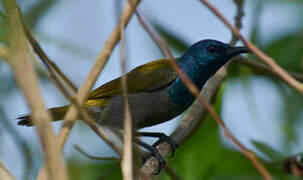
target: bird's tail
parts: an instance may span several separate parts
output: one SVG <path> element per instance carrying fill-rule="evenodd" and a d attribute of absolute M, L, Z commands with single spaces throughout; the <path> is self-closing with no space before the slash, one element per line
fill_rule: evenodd
<path fill-rule="evenodd" d="M 63 119 L 65 115 L 65 114 L 67 111 L 69 106 L 67 105 L 68 106 L 57 107 L 48 109 L 51 114 L 51 117 L 52 115 L 54 121 L 58 121 Z M 21 126 L 32 126 L 33 124 L 33 123 L 30 117 L 30 114 L 25 114 L 27 115 L 23 115 L 17 118 L 18 122 L 16 123 Z"/>

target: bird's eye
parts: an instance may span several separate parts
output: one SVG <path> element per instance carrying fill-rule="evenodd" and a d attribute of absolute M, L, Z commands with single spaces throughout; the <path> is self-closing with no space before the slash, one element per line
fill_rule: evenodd
<path fill-rule="evenodd" d="M 207 47 L 207 51 L 209 51 L 211 53 L 216 53 L 217 51 L 217 47 L 213 45 L 211 45 Z"/>

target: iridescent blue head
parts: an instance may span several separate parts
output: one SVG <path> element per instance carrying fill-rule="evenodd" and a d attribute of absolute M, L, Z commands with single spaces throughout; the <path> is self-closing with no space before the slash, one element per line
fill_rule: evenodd
<path fill-rule="evenodd" d="M 222 66 L 229 60 L 233 57 L 242 53 L 247 53 L 250 51 L 245 47 L 232 47 L 227 44 L 214 40 L 202 40 L 192 45 L 185 54 L 181 57 L 181 62 L 182 60 L 187 61 L 194 61 L 196 65 L 212 74 L 213 74 Z"/>
<path fill-rule="evenodd" d="M 249 52 L 246 47 L 232 47 L 227 44 L 214 40 L 203 40 L 198 42 L 191 46 L 185 54 L 179 59 L 178 63 L 182 69 L 198 88 L 201 89 L 208 79 L 221 67 L 229 60 L 233 57 L 240 54 Z M 175 104 L 177 104 L 180 109 L 186 108 L 193 102 L 194 98 L 183 83 L 180 78 L 177 78 L 173 84 L 168 88 L 169 95 Z"/>

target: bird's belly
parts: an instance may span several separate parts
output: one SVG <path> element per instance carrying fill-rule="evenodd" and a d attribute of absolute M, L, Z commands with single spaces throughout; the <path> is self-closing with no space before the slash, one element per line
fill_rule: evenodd
<path fill-rule="evenodd" d="M 185 110 L 179 108 L 175 106 L 168 96 L 165 90 L 160 91 L 152 92 L 147 92 L 132 94 L 128 95 L 133 125 L 134 127 L 139 128 L 156 125 L 169 120 L 175 117 Z M 124 101 L 123 96 L 118 96 L 110 99 L 106 107 L 101 114 L 101 118 L 97 121 L 101 125 L 122 129 L 124 120 Z"/>

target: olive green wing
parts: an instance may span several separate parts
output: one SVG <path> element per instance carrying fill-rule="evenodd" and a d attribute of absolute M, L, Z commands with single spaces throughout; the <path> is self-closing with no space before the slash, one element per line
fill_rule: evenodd
<path fill-rule="evenodd" d="M 169 60 L 164 59 L 160 59 L 162 60 L 153 61 L 149 63 L 139 66 L 131 71 L 127 75 L 127 83 L 128 93 L 132 94 L 133 93 L 153 91 L 167 86 L 177 78 L 177 73 L 171 68 Z M 122 95 L 121 78 L 114 79 L 116 80 L 111 81 L 92 91 L 89 95 L 88 100 L 93 99 L 106 98 L 114 96 Z"/>

